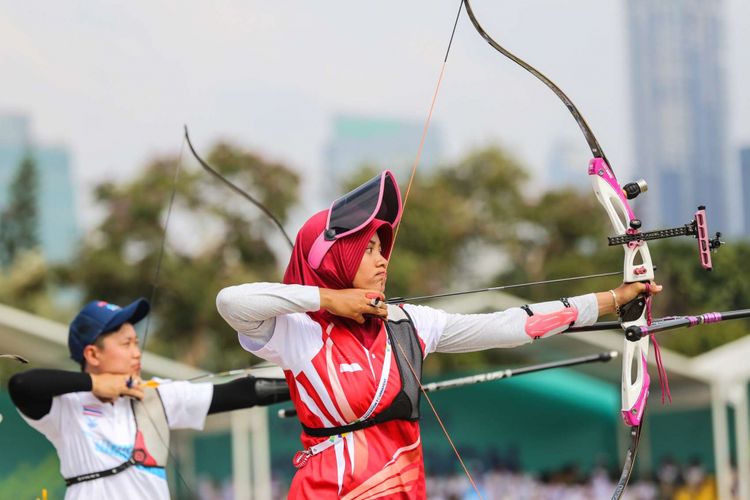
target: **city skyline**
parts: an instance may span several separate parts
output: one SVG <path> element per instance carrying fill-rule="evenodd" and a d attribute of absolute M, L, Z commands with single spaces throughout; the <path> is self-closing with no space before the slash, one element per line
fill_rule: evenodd
<path fill-rule="evenodd" d="M 333 117 L 331 135 L 325 144 L 323 154 L 323 173 L 321 177 L 326 179 L 323 189 L 318 190 L 322 202 L 336 198 L 340 194 L 341 184 L 358 168 L 364 165 L 370 165 L 391 170 L 397 178 L 403 181 L 409 178 L 415 159 L 415 149 L 414 138 L 422 136 L 423 124 L 417 120 L 396 119 L 379 116 L 369 116 L 345 114 L 340 114 Z M 439 124 L 433 123 L 430 130 L 431 140 L 426 142 L 419 161 L 423 172 L 438 163 L 442 156 L 442 142 Z"/>
<path fill-rule="evenodd" d="M 743 193 L 750 193 L 750 145 L 739 150 L 740 172 L 740 184 Z M 742 199 L 742 211 L 744 218 L 744 224 L 743 233 L 745 236 L 750 235 L 750 196 L 744 196 Z"/>
<path fill-rule="evenodd" d="M 71 164 L 69 152 L 65 146 L 41 143 L 31 134 L 31 125 L 33 117 L 21 114 L 5 114 L 0 111 L 0 210 L 4 210 L 10 199 L 9 188 L 24 158 L 31 158 L 37 173 L 37 238 L 43 254 L 49 262 L 63 262 L 72 258 L 77 245 L 79 234 L 78 218 L 75 208 L 75 191 L 71 177 Z"/>
<path fill-rule="evenodd" d="M 728 217 L 730 202 L 740 194 L 733 192 L 737 171 L 728 161 L 726 78 L 724 64 L 724 27 L 727 22 L 722 9 L 724 0 L 666 0 L 659 2 L 632 0 L 628 4 L 631 86 L 632 90 L 634 147 L 637 164 L 646 172 L 650 172 L 650 189 L 644 205 L 645 218 L 659 227 L 677 227 L 689 221 L 699 204 L 707 207 L 709 225 L 728 234 L 736 234 L 741 228 Z"/>
<path fill-rule="evenodd" d="M 187 123 L 199 149 L 223 137 L 304 171 L 321 171 L 323 146 L 330 135 L 329 120 L 339 112 L 420 121 L 426 116 L 458 4 L 417 1 L 404 4 L 390 1 L 369 5 L 351 5 L 328 1 L 308 4 L 227 3 L 209 6 L 200 2 L 158 3 L 142 7 L 75 2 L 41 7 L 1 0 L 0 26 L 7 38 L 0 51 L 6 69 L 0 111 L 26 110 L 35 117 L 35 135 L 45 142 L 68 143 L 75 159 L 77 185 L 81 191 L 81 208 L 90 207 L 92 186 L 103 181 L 129 178 L 154 155 L 180 151 L 183 124 Z M 546 73 L 572 97 L 596 133 L 620 177 L 649 176 L 635 167 L 631 142 L 624 2 L 534 0 L 511 6 L 476 2 L 475 8 L 486 28 L 500 41 Z M 433 119 L 441 126 L 446 157 L 454 160 L 473 148 L 499 142 L 539 176 L 544 172 L 553 143 L 567 140 L 586 155 L 585 143 L 567 111 L 545 87 L 488 47 L 463 16 L 460 21 Z M 750 70 L 740 54 L 750 46 L 750 5 L 732 0 L 727 3 L 727 60 L 730 104 L 730 146 L 733 151 L 750 141 L 750 94 L 741 83 L 750 77 Z M 89 227 L 97 214 L 86 211 L 83 222 Z"/>

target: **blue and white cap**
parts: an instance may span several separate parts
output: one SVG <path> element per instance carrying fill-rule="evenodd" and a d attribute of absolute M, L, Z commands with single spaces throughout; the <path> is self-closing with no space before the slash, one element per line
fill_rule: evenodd
<path fill-rule="evenodd" d="M 80 364 L 83 360 L 83 351 L 86 346 L 95 342 L 97 338 L 103 334 L 118 330 L 125 323 L 136 324 L 149 314 L 150 308 L 149 302 L 144 298 L 140 298 L 124 308 L 101 300 L 89 302 L 78 314 L 70 324 L 68 342 L 71 358 Z"/>

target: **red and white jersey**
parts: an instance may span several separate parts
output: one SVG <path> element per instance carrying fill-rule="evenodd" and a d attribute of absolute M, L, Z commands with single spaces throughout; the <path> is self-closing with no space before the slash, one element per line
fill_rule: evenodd
<path fill-rule="evenodd" d="M 376 414 L 388 407 L 401 388 L 399 371 L 384 326 L 368 350 L 346 329 L 331 323 L 321 324 L 302 313 L 278 316 L 273 336 L 265 346 L 253 352 L 259 356 L 277 363 L 284 368 L 291 395 L 302 424 L 312 428 L 341 426 L 354 422 L 367 412 L 377 394 L 382 393 L 372 414 Z M 399 420 L 387 422 L 346 434 L 341 438 L 312 437 L 303 432 L 301 436 L 303 448 L 307 449 L 328 439 L 337 440 L 333 446 L 309 458 L 306 464 L 297 471 L 289 494 L 290 498 L 323 497 L 337 497 L 350 499 L 386 497 L 393 498 L 425 498 L 422 452 L 418 422 Z M 421 336 L 419 340 L 423 351 L 428 343 Z"/>
<path fill-rule="evenodd" d="M 237 330 L 241 346 L 254 354 L 283 368 L 299 418 L 304 425 L 311 428 L 344 426 L 361 418 L 376 400 L 375 415 L 387 408 L 401 389 L 401 382 L 393 350 L 384 326 L 368 350 L 347 328 L 328 323 L 319 323 L 304 312 L 320 310 L 319 293 L 316 287 L 262 283 L 255 283 L 224 288 L 217 298 L 217 306 L 222 317 Z M 358 499 L 392 498 L 415 499 L 425 498 L 423 458 L 418 421 L 394 420 L 332 438 L 312 437 L 303 432 L 301 438 L 304 450 L 330 440 L 333 445 L 311 456 L 295 475 L 288 498 L 335 498 Z M 496 313 L 466 315 L 449 313 L 433 308 L 408 304 L 403 307 L 411 319 L 424 355 L 434 352 L 466 352 L 497 347 L 508 347 L 531 342 L 532 338 L 523 330 L 529 315 L 519 307 Z M 597 319 L 596 298 L 592 295 L 570 298 L 579 311 L 577 325 L 589 324 Z M 534 305 L 538 310 L 553 310 L 562 307 L 559 302 Z M 387 382 L 381 387 L 384 379 L 384 366 L 387 370 Z M 376 401 L 381 388 L 382 396 Z"/>

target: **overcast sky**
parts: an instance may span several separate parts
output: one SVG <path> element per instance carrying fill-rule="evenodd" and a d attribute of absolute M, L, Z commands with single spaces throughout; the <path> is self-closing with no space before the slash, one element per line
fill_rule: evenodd
<path fill-rule="evenodd" d="M 81 206 L 86 206 L 88 189 L 104 179 L 131 177 L 153 154 L 179 151 L 183 124 L 188 123 L 197 146 L 203 149 L 219 138 L 228 138 L 301 170 L 312 171 L 322 164 L 322 148 L 329 135 L 332 114 L 353 113 L 423 121 L 425 117 L 458 5 L 455 0 L 303 1 L 57 1 L 53 2 L 0 0 L 0 112 L 27 112 L 32 118 L 33 133 L 38 142 L 67 144 L 71 152 Z M 546 73 L 572 97 L 596 133 L 616 171 L 627 173 L 632 159 L 624 0 L 475 0 L 476 14 L 496 39 Z M 569 113 L 547 88 L 498 54 L 478 36 L 464 14 L 459 26 L 434 116 L 448 157 L 455 158 L 474 147 L 498 141 L 512 150 L 529 168 L 544 169 L 552 143 L 567 139 L 580 146 L 583 177 L 588 156 L 586 145 Z M 727 0 L 726 51 L 732 153 L 741 144 L 750 144 L 750 1 Z"/>

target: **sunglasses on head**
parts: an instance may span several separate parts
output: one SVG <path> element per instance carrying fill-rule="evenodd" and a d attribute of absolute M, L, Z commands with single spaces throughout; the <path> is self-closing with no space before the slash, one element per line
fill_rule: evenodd
<path fill-rule="evenodd" d="M 402 213 L 401 195 L 393 173 L 387 170 L 377 176 L 337 199 L 331 204 L 325 228 L 314 242 L 308 255 L 308 263 L 314 269 L 318 269 L 324 257 L 336 240 L 359 231 L 374 219 L 378 219 L 386 222 L 395 228 L 399 221 Z"/>

